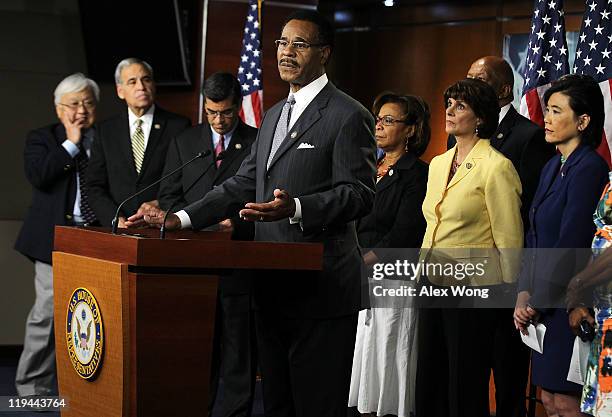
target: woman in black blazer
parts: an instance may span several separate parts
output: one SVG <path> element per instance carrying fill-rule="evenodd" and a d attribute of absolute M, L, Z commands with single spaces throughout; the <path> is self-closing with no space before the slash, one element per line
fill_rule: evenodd
<path fill-rule="evenodd" d="M 429 107 L 421 98 L 414 96 L 402 96 L 385 92 L 375 101 L 373 111 L 376 116 L 376 143 L 386 153 L 378 162 L 376 193 L 373 211 L 359 221 L 357 230 L 360 245 L 364 251 L 364 261 L 369 267 L 384 258 L 383 248 L 420 248 L 426 225 L 421 209 L 426 190 L 428 171 L 428 165 L 419 159 L 426 149 L 430 139 Z M 380 416 L 390 414 L 398 416 L 409 416 L 414 410 L 414 380 L 416 368 L 416 342 L 415 338 L 416 310 L 407 308 L 374 308 L 360 311 L 359 317 L 349 399 L 349 406 L 357 407 L 359 413 L 373 413 Z"/>

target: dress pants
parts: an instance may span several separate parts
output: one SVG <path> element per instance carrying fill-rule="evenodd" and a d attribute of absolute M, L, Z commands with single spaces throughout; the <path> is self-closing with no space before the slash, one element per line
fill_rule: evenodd
<path fill-rule="evenodd" d="M 36 260 L 35 265 L 35 302 L 27 318 L 25 331 L 24 348 L 18 363 L 15 381 L 17 392 L 20 396 L 40 395 L 42 396 L 57 395 L 58 391 L 57 384 L 53 316 L 53 281 L 52 266 Z"/>
<path fill-rule="evenodd" d="M 260 359 L 263 381 L 264 407 L 266 417 L 346 417 L 357 322 L 357 313 L 336 318 L 318 319 L 287 318 L 269 311 L 256 311 L 256 325 Z"/>
<path fill-rule="evenodd" d="M 494 325 L 495 329 L 492 352 L 492 365 L 495 385 L 496 417 L 524 417 L 526 413 L 526 388 L 528 379 L 530 350 L 522 341 L 519 333 L 514 326 L 513 317 L 513 310 L 500 308 L 487 310 L 496 317 Z"/>
<path fill-rule="evenodd" d="M 257 354 L 254 323 L 254 315 L 251 309 L 251 298 L 250 294 L 225 295 L 220 289 L 217 301 L 216 318 L 211 367 L 211 389 L 209 414 L 211 414 L 216 399 L 220 376 L 223 381 L 223 396 L 219 402 L 220 415 L 224 417 L 251 416 L 256 379 L 257 363 Z"/>
<path fill-rule="evenodd" d="M 491 368 L 491 350 L 493 346 L 494 318 L 488 309 L 432 308 L 422 308 L 419 314 L 418 335 L 418 355 L 416 389 L 416 417 L 489 417 L 489 384 Z"/>

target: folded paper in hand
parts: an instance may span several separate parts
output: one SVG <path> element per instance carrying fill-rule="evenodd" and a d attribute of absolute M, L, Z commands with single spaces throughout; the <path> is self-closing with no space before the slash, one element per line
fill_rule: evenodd
<path fill-rule="evenodd" d="M 537 326 L 530 324 L 527 329 L 529 335 L 524 335 L 521 331 L 521 337 L 523 342 L 528 346 L 539 353 L 543 353 L 543 347 L 544 339 L 546 328 L 543 323 L 538 323 Z"/>
<path fill-rule="evenodd" d="M 569 368 L 567 378 L 568 382 L 569 381 L 583 386 L 586 376 L 589 352 L 591 347 L 591 342 L 584 342 L 577 336 L 574 342 L 573 350 Z"/>

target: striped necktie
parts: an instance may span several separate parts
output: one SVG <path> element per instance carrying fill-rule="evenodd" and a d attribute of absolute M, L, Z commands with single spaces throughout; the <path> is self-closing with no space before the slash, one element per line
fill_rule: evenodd
<path fill-rule="evenodd" d="M 144 132 L 142 128 L 143 119 L 137 119 L 135 123 L 136 124 L 136 128 L 132 136 L 131 141 L 134 160 L 137 173 L 140 174 L 145 152 L 145 139 Z"/>
<path fill-rule="evenodd" d="M 77 173 L 79 180 L 80 201 L 79 204 L 81 215 L 85 223 L 91 224 L 96 221 L 95 215 L 88 202 L 88 188 L 86 178 L 86 172 L 89 159 L 83 144 L 81 142 L 78 144 L 79 152 L 75 157 L 75 160 L 77 168 Z"/>
<path fill-rule="evenodd" d="M 268 159 L 267 164 L 267 168 L 269 168 L 272 161 L 276 152 L 279 148 L 284 140 L 286 136 L 288 131 L 288 127 L 291 117 L 291 113 L 293 106 L 296 102 L 293 94 L 290 94 L 286 102 L 283 107 L 275 130 L 272 144 L 270 153 Z"/>

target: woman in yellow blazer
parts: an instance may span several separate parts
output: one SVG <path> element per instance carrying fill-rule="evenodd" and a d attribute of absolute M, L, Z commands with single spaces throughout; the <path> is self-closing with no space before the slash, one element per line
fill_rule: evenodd
<path fill-rule="evenodd" d="M 427 226 L 422 246 L 422 259 L 429 263 L 480 264 L 484 272 L 470 276 L 430 273 L 421 279 L 421 285 L 442 289 L 454 286 L 480 287 L 490 290 L 516 281 L 520 265 L 519 249 L 523 247 L 523 229 L 520 211 L 521 183 L 512 163 L 490 145 L 489 140 L 497 128 L 499 109 L 497 97 L 492 87 L 479 79 L 466 79 L 449 86 L 444 95 L 446 106 L 446 132 L 455 136 L 457 145 L 431 161 L 426 196 L 422 207 Z M 455 308 L 446 300 L 437 300 L 445 302 L 445 308 L 423 308 L 419 320 L 419 353 L 416 390 L 417 417 L 456 416 L 489 417 L 488 386 L 490 375 L 494 321 L 499 317 L 487 309 Z"/>

